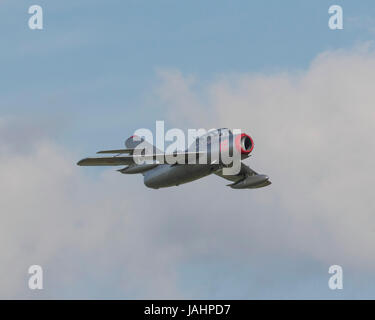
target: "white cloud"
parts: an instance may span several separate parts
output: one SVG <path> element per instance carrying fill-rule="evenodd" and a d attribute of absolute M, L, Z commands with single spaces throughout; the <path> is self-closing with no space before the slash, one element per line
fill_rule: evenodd
<path fill-rule="evenodd" d="M 366 45 L 350 52 L 340 50 L 321 54 L 312 63 L 307 71 L 267 75 L 257 74 L 240 74 L 222 75 L 207 85 L 195 85 L 198 89 L 190 87 L 190 80 L 184 81 L 182 74 L 177 77 L 175 71 L 169 76 L 163 75 L 162 92 L 169 92 L 167 101 L 173 111 L 185 108 L 186 96 L 190 97 L 189 101 L 205 101 L 206 108 L 197 112 L 192 104 L 190 116 L 186 121 L 194 126 L 203 127 L 222 126 L 242 129 L 254 136 L 255 142 L 254 157 L 248 162 L 255 169 L 269 174 L 274 184 L 267 190 L 245 191 L 248 196 L 276 220 L 270 222 L 272 230 L 260 227 L 247 235 L 249 241 L 256 241 L 260 248 L 275 244 L 281 251 L 290 250 L 308 255 L 327 263 L 334 262 L 370 269 L 375 265 L 374 245 L 375 205 L 372 188 L 374 174 L 375 90 L 375 53 Z M 265 222 L 267 218 L 260 218 L 249 212 L 255 224 Z M 175 87 L 184 89 L 184 95 L 173 94 Z M 234 201 L 235 197 L 228 195 L 228 201 Z M 239 210 L 238 206 L 233 202 L 233 210 Z M 235 214 L 233 219 L 239 221 Z"/>
<path fill-rule="evenodd" d="M 82 169 L 75 165 L 77 160 L 67 151 L 45 138 L 35 138 L 32 147 L 22 148 L 22 142 L 30 142 L 21 137 L 18 141 L 5 139 L 14 136 L 13 123 L 2 122 L 0 129 L 0 142 L 3 147 L 0 151 L 0 184 L 2 221 L 0 225 L 0 263 L 2 276 L 0 282 L 0 296 L 4 298 L 21 297 L 63 297 L 65 292 L 70 297 L 114 296 L 112 293 L 91 292 L 87 289 L 82 293 L 76 293 L 74 289 L 83 285 L 82 280 L 86 275 L 93 278 L 86 286 L 102 287 L 114 281 L 113 290 L 135 297 L 139 294 L 143 296 L 168 296 L 179 295 L 174 286 L 174 273 L 170 266 L 173 262 L 174 248 L 168 245 L 161 247 L 153 237 L 152 229 L 158 225 L 152 216 L 152 208 L 143 203 L 144 194 L 138 193 L 143 187 L 140 179 L 132 179 L 137 184 L 131 189 L 131 183 L 121 184 L 125 179 L 115 172 L 106 172 L 101 176 L 91 179 L 82 175 Z M 45 270 L 45 290 L 41 293 L 32 292 L 27 289 L 27 270 L 31 264 L 40 264 Z"/>

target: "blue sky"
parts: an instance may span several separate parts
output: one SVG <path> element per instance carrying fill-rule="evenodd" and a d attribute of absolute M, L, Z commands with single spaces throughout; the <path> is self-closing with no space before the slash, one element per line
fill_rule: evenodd
<path fill-rule="evenodd" d="M 194 1 L 157 0 L 153 1 L 94 1 L 0 0 L 0 36 L 2 43 L 0 53 L 0 118 L 11 119 L 4 134 L 6 140 L 19 147 L 46 136 L 71 157 L 83 157 L 103 148 L 121 147 L 124 140 L 139 128 L 155 128 L 155 120 L 166 120 L 166 127 L 191 124 L 183 117 L 190 105 L 183 104 L 185 97 L 199 102 L 199 113 L 191 106 L 197 125 L 203 127 L 211 124 L 209 115 L 216 107 L 209 93 L 224 81 L 224 91 L 236 95 L 236 81 L 231 82 L 232 77 L 247 75 L 265 77 L 287 74 L 292 77 L 310 70 L 312 63 L 329 67 L 335 56 L 327 62 L 314 59 L 324 52 L 349 52 L 375 38 L 375 3 L 371 1 L 279 1 L 220 0 Z M 272 244 L 262 245 L 263 252 L 243 258 L 241 251 L 228 255 L 212 244 L 212 238 L 223 236 L 216 242 L 240 247 L 247 231 L 242 229 L 241 238 L 230 239 L 237 227 L 231 224 L 231 233 L 217 233 L 209 220 L 198 215 L 189 218 L 189 207 L 194 212 L 201 204 L 203 213 L 219 211 L 218 219 L 225 225 L 228 217 L 223 208 L 229 208 L 235 212 L 248 205 L 243 193 L 239 196 L 231 191 L 227 195 L 223 182 L 219 187 L 211 180 L 200 185 L 201 194 L 197 196 L 194 186 L 184 189 L 190 205 L 181 209 L 177 200 L 173 208 L 182 215 L 174 219 L 172 207 L 163 208 L 170 195 L 165 190 L 159 197 L 144 188 L 139 178 L 118 176 L 107 179 L 102 169 L 88 169 L 78 181 L 70 175 L 56 177 L 60 184 L 51 186 L 64 195 L 62 203 L 70 201 L 65 189 L 79 190 L 86 202 L 75 199 L 67 208 L 86 208 L 82 222 L 89 210 L 101 210 L 89 226 L 100 222 L 107 225 L 100 212 L 105 212 L 113 219 L 108 230 L 102 230 L 108 237 L 116 226 L 116 219 L 123 219 L 104 197 L 119 199 L 125 203 L 133 197 L 148 198 L 153 205 L 143 204 L 138 217 L 134 218 L 135 237 L 142 244 L 142 231 L 152 234 L 143 245 L 152 253 L 160 249 L 160 257 L 171 258 L 169 263 L 156 259 L 156 264 L 171 271 L 171 278 L 161 273 L 160 279 L 152 278 L 148 270 L 138 274 L 146 279 L 124 290 L 115 276 L 108 277 L 108 273 L 129 272 L 120 278 L 133 280 L 134 266 L 119 258 L 111 249 L 122 250 L 113 240 L 100 246 L 99 252 L 71 248 L 64 244 L 55 248 L 62 251 L 62 257 L 79 261 L 67 267 L 79 276 L 67 276 L 69 285 L 55 281 L 62 267 L 46 275 L 57 287 L 46 293 L 47 297 L 113 298 L 172 297 L 175 290 L 182 297 L 219 298 L 368 298 L 374 295 L 373 272 L 367 268 L 348 267 L 348 281 L 344 292 L 331 292 L 326 287 L 328 266 L 325 259 L 318 258 L 319 254 L 290 247 L 276 251 L 278 240 L 270 240 Z M 252 229 L 250 215 L 261 214 L 266 218 L 255 218 L 258 231 L 279 222 L 285 229 L 278 229 L 275 234 L 294 243 L 301 239 L 288 234 L 289 226 L 286 221 L 298 221 L 300 217 L 288 212 L 309 206 L 312 202 L 286 204 L 285 190 L 277 189 L 278 170 L 284 166 L 269 168 L 276 180 L 276 186 L 259 197 L 251 194 L 249 212 L 240 216 Z M 328 7 L 333 4 L 342 5 L 344 14 L 344 30 L 331 31 L 328 27 Z M 35 4 L 42 6 L 44 13 L 44 30 L 28 29 L 28 7 Z M 168 95 L 168 90 L 175 88 L 162 75 L 164 71 L 177 73 L 176 83 L 188 88 L 186 96 Z M 111 261 L 85 273 L 81 272 L 101 254 Z M 259 142 L 257 165 L 267 171 L 266 150 Z M 170 228 L 179 224 L 179 218 L 188 225 L 187 229 L 167 237 Z M 153 219 L 155 226 L 144 226 L 154 205 L 160 209 Z M 158 295 L 158 285 L 168 280 L 175 283 L 163 294 Z M 52 268 L 63 258 L 52 255 L 44 260 Z M 97 196 L 98 205 L 90 207 L 90 191 Z M 222 202 L 227 196 L 237 206 L 225 207 Z M 128 245 L 119 231 L 115 234 L 119 243 Z M 191 237 L 195 232 L 204 234 L 197 237 L 202 243 L 196 244 Z M 185 195 L 172 190 L 172 198 L 184 199 Z M 104 189 L 117 189 L 100 196 L 101 183 Z M 194 228 L 201 219 L 205 220 L 206 226 Z M 125 251 L 130 255 L 146 262 L 133 251 Z M 224 120 L 227 113 L 218 107 L 218 112 Z M 234 102 L 226 108 L 238 112 Z M 267 142 L 258 129 L 259 141 Z M 304 192 L 316 197 L 315 189 Z M 154 234 L 157 238 L 155 248 L 151 245 Z M 187 85 L 189 76 L 195 78 L 191 85 Z M 213 252 L 202 251 L 206 244 Z M 48 171 L 53 178 L 56 173 L 52 168 Z M 20 297 L 33 297 L 20 291 Z M 254 129 L 256 122 L 268 120 L 254 118 Z M 322 212 L 328 211 L 321 200 Z M 148 279 L 153 284 L 152 288 L 144 282 Z M 188 239 L 185 248 L 182 234 Z M 328 240 L 330 233 L 324 234 L 325 224 L 322 232 Z M 246 248 L 257 253 L 256 247 Z M 274 232 L 268 227 L 268 237 Z M 261 235 L 249 241 L 262 239 Z M 267 198 L 270 206 L 264 207 Z"/>
<path fill-rule="evenodd" d="M 328 29 L 328 8 L 332 1 L 289 1 L 285 4 L 279 1 L 164 1 L 65 1 L 59 4 L 51 1 L 38 1 L 44 9 L 44 31 L 30 31 L 27 26 L 28 14 L 26 9 L 36 1 L 6 1 L 2 2 L 1 36 L 2 40 L 0 85 L 3 113 L 46 122 L 57 118 L 64 123 L 59 139 L 78 148 L 88 144 L 86 151 L 95 146 L 87 143 L 88 138 L 94 136 L 95 144 L 115 143 L 137 128 L 153 126 L 154 120 L 163 119 L 163 107 L 146 98 L 158 81 L 155 70 L 159 68 L 171 68 L 180 70 L 183 74 L 195 74 L 203 81 L 208 81 L 219 74 L 237 72 L 260 72 L 271 73 L 276 71 L 305 69 L 317 54 L 329 49 L 350 47 L 359 42 L 373 38 L 370 28 L 375 9 L 371 1 L 363 1 L 358 5 L 352 1 L 339 1 L 333 2 L 344 6 L 345 29 L 335 32 Z M 363 23 L 352 23 L 350 18 L 360 18 Z"/>

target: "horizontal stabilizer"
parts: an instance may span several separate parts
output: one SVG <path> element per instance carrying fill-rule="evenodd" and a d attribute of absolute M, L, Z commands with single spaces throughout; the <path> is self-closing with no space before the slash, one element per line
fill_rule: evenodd
<path fill-rule="evenodd" d="M 82 166 L 110 166 L 125 165 L 129 165 L 134 163 L 132 155 L 131 157 L 128 156 L 124 157 L 112 157 L 92 158 L 87 158 L 80 160 L 77 164 L 77 165 Z"/>
<path fill-rule="evenodd" d="M 98 151 L 97 154 L 129 154 L 133 153 L 134 149 L 116 149 L 114 150 L 108 150 Z"/>

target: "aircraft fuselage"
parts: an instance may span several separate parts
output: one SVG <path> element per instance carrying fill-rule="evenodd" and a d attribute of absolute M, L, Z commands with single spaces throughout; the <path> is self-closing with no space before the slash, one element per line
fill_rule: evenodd
<path fill-rule="evenodd" d="M 176 165 L 162 164 L 155 168 L 145 172 L 144 175 L 144 183 L 147 187 L 155 189 L 176 186 L 196 180 L 206 176 L 210 174 L 215 170 L 215 166 L 204 165 L 200 164 L 192 165 Z"/>

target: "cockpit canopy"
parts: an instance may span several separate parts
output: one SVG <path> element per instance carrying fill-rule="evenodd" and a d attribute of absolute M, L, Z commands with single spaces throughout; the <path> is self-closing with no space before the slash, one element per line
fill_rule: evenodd
<path fill-rule="evenodd" d="M 215 136 L 230 135 L 232 134 L 231 130 L 227 128 L 222 128 L 218 129 L 211 129 L 206 133 L 199 137 L 203 137 L 210 136 L 212 137 Z"/>

